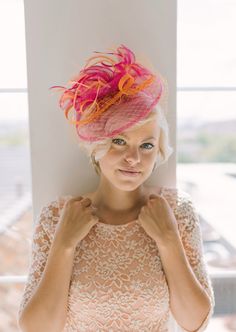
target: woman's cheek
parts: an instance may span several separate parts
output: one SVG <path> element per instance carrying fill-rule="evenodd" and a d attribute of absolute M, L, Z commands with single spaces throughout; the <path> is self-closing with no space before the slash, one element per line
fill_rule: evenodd
<path fill-rule="evenodd" d="M 123 160 L 125 157 L 125 150 L 123 149 L 113 148 L 110 152 L 109 158 L 110 158 L 116 161 Z"/>
<path fill-rule="evenodd" d="M 117 151 L 117 148 L 116 150 L 111 148 L 107 154 L 102 158 L 101 163 L 102 164 L 107 166 L 111 166 L 116 165 L 117 167 L 117 163 L 118 163 L 123 160 L 121 159 L 124 158 L 124 153 L 120 152 L 122 151 Z"/>

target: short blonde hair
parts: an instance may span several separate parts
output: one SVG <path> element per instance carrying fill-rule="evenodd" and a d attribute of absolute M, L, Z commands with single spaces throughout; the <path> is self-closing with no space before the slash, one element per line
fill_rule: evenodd
<path fill-rule="evenodd" d="M 153 109 L 148 115 L 147 117 L 141 120 L 130 128 L 129 130 L 135 129 L 154 119 L 156 120 L 158 125 L 160 129 L 159 144 L 159 149 L 156 160 L 156 166 L 159 166 L 167 161 L 174 150 L 169 144 L 169 129 L 168 124 L 163 111 L 159 105 L 156 105 Z M 86 142 L 79 140 L 79 147 L 82 148 L 89 157 L 92 164 L 97 174 L 100 174 L 99 160 L 107 153 L 110 148 L 113 138 L 106 138 L 100 141 L 92 142 Z"/>

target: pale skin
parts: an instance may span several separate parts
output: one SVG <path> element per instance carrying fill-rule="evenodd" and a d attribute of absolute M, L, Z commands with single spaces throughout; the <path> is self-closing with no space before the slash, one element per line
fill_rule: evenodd
<path fill-rule="evenodd" d="M 179 325 L 188 331 L 197 331 L 202 324 L 207 315 L 210 310 L 211 303 L 208 295 L 198 281 L 194 274 L 186 256 L 177 227 L 177 222 L 174 214 L 166 199 L 159 195 L 160 187 L 156 192 L 144 186 L 143 182 L 151 175 L 158 149 L 159 129 L 155 121 L 145 124 L 141 127 L 132 131 L 126 132 L 126 137 L 119 135 L 114 138 L 123 139 L 120 141 L 115 140 L 107 154 L 99 162 L 101 172 L 99 185 L 96 191 L 85 196 L 91 199 L 92 204 L 97 208 L 96 214 L 103 219 L 103 221 L 115 224 L 119 224 L 124 216 L 127 222 L 137 217 L 139 223 L 144 229 L 148 235 L 154 239 L 157 244 L 168 283 L 170 295 L 170 306 L 173 314 Z M 141 171 L 140 176 L 134 177 L 126 177 L 120 174 L 119 169 L 125 169 L 128 167 Z M 152 135 L 156 139 L 148 140 L 144 140 Z M 153 148 L 146 149 L 149 143 L 154 145 Z"/>
<path fill-rule="evenodd" d="M 67 300 L 74 255 L 77 244 L 85 237 L 100 218 L 105 222 L 122 223 L 138 218 L 139 223 L 150 237 L 152 237 L 157 244 L 168 284 L 170 296 L 170 305 L 172 313 L 179 324 L 188 331 L 195 331 L 200 326 L 210 309 L 210 299 L 194 275 L 186 257 L 185 252 L 177 228 L 175 217 L 166 199 L 159 195 L 160 188 L 155 189 L 146 187 L 142 183 L 151 175 L 159 146 L 158 142 L 159 136 L 159 130 L 154 120 L 134 130 L 125 132 L 126 138 L 119 135 L 115 138 L 120 138 L 124 141 L 114 141 L 109 151 L 100 161 L 101 174 L 99 186 L 95 192 L 86 194 L 68 200 L 64 206 L 61 215 L 48 256 L 46 265 L 39 283 L 35 291 L 19 319 L 19 324 L 23 332 L 34 332 L 49 331 L 60 332 L 64 328 L 67 312 Z M 120 174 L 119 169 L 125 169 L 129 167 L 142 172 L 136 177 L 130 177 Z M 153 135 L 155 139 L 145 139 Z"/>
<path fill-rule="evenodd" d="M 82 195 L 91 199 L 93 206 L 97 208 L 97 215 L 106 222 L 117 224 L 127 222 L 138 217 L 139 212 L 141 207 L 147 203 L 149 194 L 154 193 L 159 194 L 160 188 L 147 187 L 143 183 L 151 175 L 159 148 L 159 140 L 160 130 L 156 122 L 152 121 L 143 125 L 144 126 L 123 133 L 114 137 L 110 149 L 106 154 L 99 162 L 101 172 L 99 186 L 95 192 Z M 141 172 L 138 176 L 134 177 L 125 176 L 119 172 L 120 169 L 124 170 L 130 168 Z M 155 137 L 151 139 L 146 139 L 150 137 Z"/>

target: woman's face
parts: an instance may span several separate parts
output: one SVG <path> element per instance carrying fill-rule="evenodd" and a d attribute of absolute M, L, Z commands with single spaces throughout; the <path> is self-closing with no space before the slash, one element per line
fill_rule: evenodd
<path fill-rule="evenodd" d="M 153 120 L 133 130 L 126 131 L 112 138 L 111 147 L 105 155 L 99 161 L 101 172 L 101 176 L 103 176 L 115 186 L 122 190 L 134 190 L 139 186 L 151 175 L 159 148 L 159 141 L 160 129 L 155 120 Z M 134 173 L 125 173 L 121 170 L 132 170 Z"/>

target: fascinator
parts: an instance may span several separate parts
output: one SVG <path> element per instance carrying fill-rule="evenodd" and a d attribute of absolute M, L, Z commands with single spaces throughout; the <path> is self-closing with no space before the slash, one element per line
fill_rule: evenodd
<path fill-rule="evenodd" d="M 134 52 L 123 44 L 115 49 L 111 49 L 113 52 L 103 52 L 93 51 L 99 54 L 90 57 L 85 65 L 76 76 L 69 81 L 70 87 L 56 86 L 49 87 L 63 92 L 59 101 L 59 105 L 64 111 L 66 117 L 70 123 L 75 124 L 77 133 L 81 140 L 88 142 L 98 141 L 118 134 L 131 127 L 149 114 L 158 103 L 166 110 L 168 86 L 166 80 L 157 71 L 150 70 L 145 66 L 137 62 Z M 74 109 L 74 117 L 69 119 L 69 112 Z"/>

